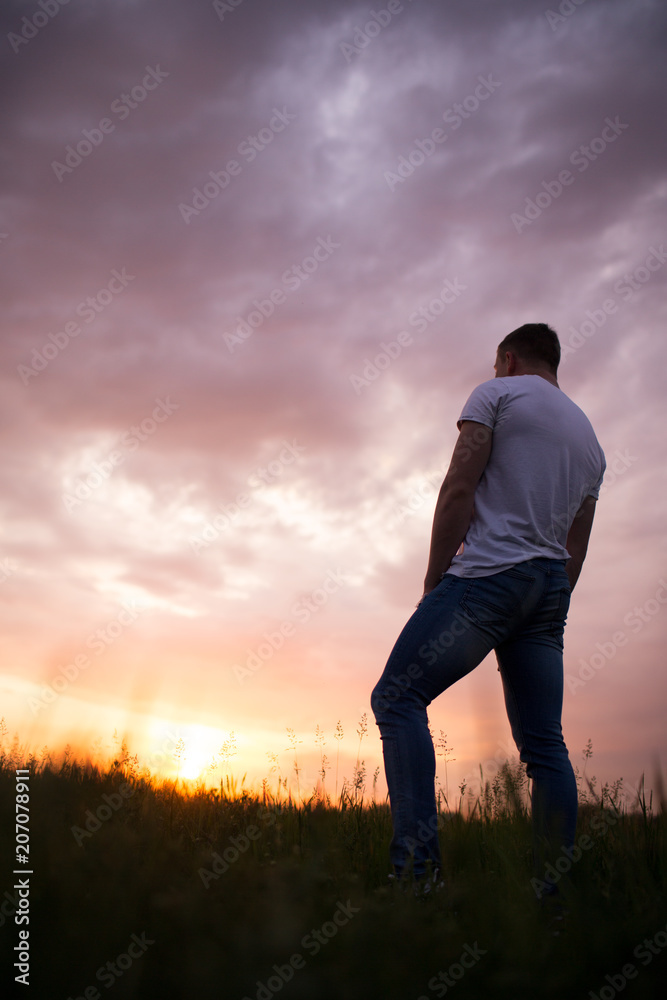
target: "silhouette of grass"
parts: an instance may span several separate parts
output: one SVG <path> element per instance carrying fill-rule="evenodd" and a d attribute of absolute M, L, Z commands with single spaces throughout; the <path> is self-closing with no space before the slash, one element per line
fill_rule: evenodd
<path fill-rule="evenodd" d="M 530 822 L 523 765 L 508 760 L 491 782 L 483 779 L 472 806 L 442 813 L 439 827 L 448 891 L 423 900 L 388 890 L 387 879 L 391 821 L 388 804 L 364 800 L 362 785 L 348 782 L 335 805 L 321 792 L 300 803 L 279 785 L 273 795 L 266 780 L 260 794 L 245 789 L 230 777 L 218 788 L 150 777 L 127 749 L 105 765 L 76 759 L 72 753 L 25 758 L 16 739 L 8 750 L 0 749 L 0 856 L 4 861 L 0 937 L 4 957 L 3 982 L 13 980 L 10 953 L 18 938 L 13 919 L 15 767 L 30 766 L 30 815 L 32 996 L 81 998 L 89 987 L 107 993 L 97 973 L 126 949 L 133 933 L 154 942 L 113 983 L 114 997 L 264 1000 L 279 993 L 287 998 L 416 998 L 444 996 L 442 974 L 463 969 L 463 978 L 449 978 L 457 997 L 566 998 L 596 993 L 629 962 L 638 969 L 637 982 L 628 984 L 627 996 L 656 997 L 664 978 L 665 955 L 657 954 L 645 965 L 633 951 L 665 929 L 666 848 L 664 803 L 657 809 L 639 793 L 636 809 L 622 803 L 619 784 L 598 791 L 595 780 L 580 776 L 581 803 L 577 837 L 588 835 L 592 845 L 573 866 L 569 923 L 557 938 L 542 917 L 531 881 Z M 467 970 L 459 962 L 467 946 L 482 956 Z M 344 924 L 333 922 L 342 905 L 350 915 Z M 288 963 L 298 953 L 304 962 L 298 969 Z"/>

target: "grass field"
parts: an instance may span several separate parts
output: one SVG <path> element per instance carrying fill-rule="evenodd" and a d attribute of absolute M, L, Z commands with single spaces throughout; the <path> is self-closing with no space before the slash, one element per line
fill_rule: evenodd
<path fill-rule="evenodd" d="M 0 802 L 2 996 L 23 995 L 51 1000 L 84 997 L 239 1000 L 358 998 L 519 998 L 662 997 L 667 973 L 667 927 L 665 810 L 639 798 L 635 810 L 621 804 L 615 787 L 598 796 L 583 788 L 576 842 L 586 846 L 573 865 L 569 924 L 555 937 L 541 912 L 531 880 L 530 818 L 521 795 L 523 765 L 507 764 L 494 782 L 483 786 L 471 812 L 442 810 L 440 833 L 449 891 L 422 900 L 387 889 L 390 818 L 387 804 L 366 801 L 352 783 L 335 805 L 314 795 L 298 804 L 280 787 L 259 795 L 236 789 L 231 781 L 216 790 L 146 777 L 129 758 L 101 767 L 72 761 L 25 760 L 16 746 L 0 755 Z M 25 912 L 14 889 L 16 768 L 29 767 L 30 865 L 29 928 L 30 986 L 15 986 L 13 965 L 19 930 L 13 911 Z"/>

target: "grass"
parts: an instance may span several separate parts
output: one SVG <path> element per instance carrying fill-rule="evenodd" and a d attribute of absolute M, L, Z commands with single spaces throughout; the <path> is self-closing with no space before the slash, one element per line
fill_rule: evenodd
<path fill-rule="evenodd" d="M 531 881 L 530 826 L 523 766 L 508 762 L 491 783 L 484 780 L 471 808 L 442 812 L 440 836 L 450 892 L 424 901 L 389 892 L 386 885 L 391 822 L 387 804 L 365 800 L 361 784 L 347 781 L 336 803 L 320 794 L 300 803 L 279 784 L 271 794 L 268 780 L 260 794 L 236 788 L 230 778 L 218 789 L 150 778 L 129 755 L 103 766 L 74 760 L 70 754 L 59 761 L 30 759 L 30 909 L 31 985 L 27 995 L 47 999 L 101 996 L 201 1000 L 267 1000 L 271 997 L 422 1000 L 454 993 L 455 998 L 589 998 L 625 978 L 623 997 L 661 996 L 667 965 L 667 938 L 665 810 L 640 796 L 634 810 L 621 805 L 619 786 L 582 790 L 577 837 L 590 836 L 591 845 L 572 868 L 571 920 L 562 934 L 555 938 L 541 917 Z M 12 913 L 15 769 L 24 765 L 17 744 L 0 754 L 0 855 L 3 859 L 0 922 L 3 989 L 13 978 L 9 956 L 18 939 Z M 630 963 L 637 972 L 632 980 L 620 971 Z"/>

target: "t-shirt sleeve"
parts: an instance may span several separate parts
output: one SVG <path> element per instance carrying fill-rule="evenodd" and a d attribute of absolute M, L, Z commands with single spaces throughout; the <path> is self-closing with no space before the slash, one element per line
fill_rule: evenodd
<path fill-rule="evenodd" d="M 457 423 L 459 430 L 463 421 L 475 421 L 493 429 L 497 421 L 499 407 L 507 392 L 504 386 L 500 384 L 502 380 L 493 379 L 477 386 L 473 391 L 466 402 Z"/>
<path fill-rule="evenodd" d="M 598 500 L 606 468 L 606 459 L 602 450 L 600 450 L 601 460 L 601 470 L 599 478 L 594 486 L 589 490 L 588 495 L 592 497 L 596 500 Z"/>

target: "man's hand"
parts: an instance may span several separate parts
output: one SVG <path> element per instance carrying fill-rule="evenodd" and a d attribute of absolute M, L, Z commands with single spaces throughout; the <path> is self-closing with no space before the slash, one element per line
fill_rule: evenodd
<path fill-rule="evenodd" d="M 436 587 L 449 567 L 467 533 L 473 514 L 474 494 L 491 454 L 493 433 L 491 429 L 475 421 L 462 421 L 460 433 L 453 452 L 450 466 L 439 493 L 434 516 L 428 566 L 424 583 L 424 597 Z"/>

